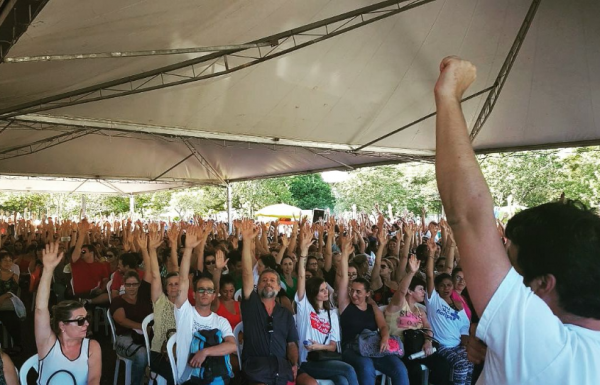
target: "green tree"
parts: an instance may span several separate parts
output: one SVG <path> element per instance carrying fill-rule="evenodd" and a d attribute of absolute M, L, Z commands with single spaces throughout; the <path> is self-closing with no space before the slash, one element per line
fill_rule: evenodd
<path fill-rule="evenodd" d="M 289 178 L 272 178 L 272 179 L 238 182 L 232 184 L 232 207 L 237 211 L 239 215 L 250 217 L 257 211 L 264 207 L 274 204 L 284 203 L 286 204 L 295 205 L 296 203 L 289 188 Z"/>
<path fill-rule="evenodd" d="M 292 177 L 289 183 L 289 189 L 293 199 L 298 207 L 304 210 L 319 208 L 323 209 L 328 208 L 333 209 L 335 205 L 335 199 L 330 185 L 324 182 L 320 174 L 311 174 Z"/>

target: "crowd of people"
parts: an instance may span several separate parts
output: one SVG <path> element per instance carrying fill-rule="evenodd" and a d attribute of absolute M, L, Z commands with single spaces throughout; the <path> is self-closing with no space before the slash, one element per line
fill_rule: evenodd
<path fill-rule="evenodd" d="M 107 315 L 114 324 L 116 355 L 131 361 L 131 385 L 162 377 L 169 384 L 216 384 L 314 385 L 319 380 L 330 380 L 336 385 L 374 385 L 380 375 L 395 385 L 418 385 L 426 374 L 430 384 L 479 384 L 589 383 L 600 374 L 600 304 L 594 284 L 600 277 L 600 218 L 578 205 L 564 200 L 523 211 L 510 220 L 506 228 L 494 219 L 490 195 L 472 154 L 458 100 L 474 78 L 474 67 L 458 58 L 448 58 L 443 61 L 435 95 L 438 106 L 438 141 L 447 140 L 438 155 L 437 174 L 441 197 L 449 218 L 426 223 L 424 210 L 419 217 L 387 218 L 378 211 L 348 221 L 332 217 L 312 222 L 304 217 L 285 227 L 277 222 L 261 223 L 248 219 L 233 221 L 232 225 L 195 218 L 177 223 L 103 219 L 74 221 L 45 218 L 37 225 L 16 216 L 0 220 L 0 322 L 13 338 L 13 347 L 4 349 L 0 362 L 0 384 L 18 384 L 10 356 L 20 354 L 24 306 L 19 297 L 21 279 L 27 274 L 30 289 L 36 292 L 34 328 L 38 357 L 38 383 L 100 384 L 103 351 L 90 332 L 94 309 L 108 309 Z M 145 343 L 143 322 L 153 314 L 150 345 Z M 175 368 L 168 358 L 167 341 L 175 335 Z M 580 370 L 565 373 L 575 361 Z"/>

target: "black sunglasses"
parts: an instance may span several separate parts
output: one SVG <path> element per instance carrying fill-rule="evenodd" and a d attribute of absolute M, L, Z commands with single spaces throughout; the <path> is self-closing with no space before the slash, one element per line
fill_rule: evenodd
<path fill-rule="evenodd" d="M 216 264 L 216 261 L 214 260 L 207 261 L 209 260 L 205 261 L 205 265 L 211 265 Z"/>
<path fill-rule="evenodd" d="M 78 326 L 83 326 L 87 320 L 88 324 L 89 323 L 91 318 L 89 315 L 88 316 L 81 318 L 74 319 L 70 320 L 66 320 L 62 322 L 65 323 L 77 323 Z"/>
<path fill-rule="evenodd" d="M 267 321 L 267 330 L 269 333 L 273 333 L 274 331 L 273 320 L 273 316 L 268 316 Z"/>

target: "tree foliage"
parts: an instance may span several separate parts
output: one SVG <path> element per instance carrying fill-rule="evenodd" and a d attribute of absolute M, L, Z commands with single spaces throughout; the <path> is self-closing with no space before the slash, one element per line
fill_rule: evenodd
<path fill-rule="evenodd" d="M 335 205 L 335 199 L 330 185 L 324 182 L 320 174 L 311 174 L 292 177 L 289 184 L 289 189 L 296 206 L 304 210 L 319 208 L 323 209 L 328 208 L 333 209 Z"/>

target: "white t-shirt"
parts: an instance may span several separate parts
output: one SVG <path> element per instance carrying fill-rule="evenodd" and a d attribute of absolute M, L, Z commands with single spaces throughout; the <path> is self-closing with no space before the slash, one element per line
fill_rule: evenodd
<path fill-rule="evenodd" d="M 300 362 L 306 362 L 306 357 L 308 353 L 303 343 L 306 340 L 311 340 L 321 344 L 327 345 L 331 341 L 340 342 L 340 331 L 338 315 L 335 310 L 330 310 L 329 314 L 331 318 L 331 325 L 328 314 L 326 310 L 322 310 L 318 314 L 310 303 L 305 295 L 302 301 L 300 302 L 296 293 L 295 298 L 297 305 L 296 324 L 300 343 L 299 344 Z"/>
<path fill-rule="evenodd" d="M 190 303 L 187 299 L 184 304 L 178 309 L 175 305 L 175 317 L 177 333 L 176 338 L 177 373 L 181 383 L 189 380 L 193 369 L 189 365 L 189 358 L 190 347 L 194 333 L 199 330 L 206 330 L 217 329 L 221 331 L 223 339 L 229 336 L 233 336 L 231 326 L 227 320 L 213 312 L 207 317 L 202 317 Z"/>
<path fill-rule="evenodd" d="M 483 373 L 477 383 L 478 385 L 515 384 L 525 385 L 542 384 L 600 384 L 600 332 L 594 331 L 577 326 L 564 324 L 552 312 L 545 302 L 523 284 L 523 278 L 515 270 L 511 269 L 491 299 L 480 320 L 476 333 L 477 337 L 484 341 L 488 346 Z"/>
<path fill-rule="evenodd" d="M 426 295 L 425 300 L 427 311 L 427 318 L 433 330 L 435 339 L 444 347 L 455 347 L 459 345 L 461 335 L 469 335 L 469 330 L 470 322 L 464 310 L 457 311 L 448 305 L 445 300 L 440 297 L 435 289 L 430 298 Z"/>

